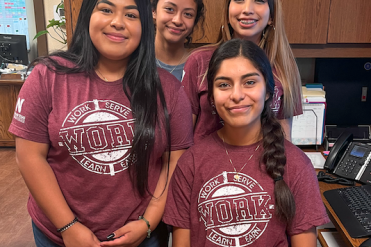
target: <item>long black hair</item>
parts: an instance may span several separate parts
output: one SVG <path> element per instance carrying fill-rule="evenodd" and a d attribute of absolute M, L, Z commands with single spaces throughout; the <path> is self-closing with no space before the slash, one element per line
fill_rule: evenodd
<path fill-rule="evenodd" d="M 130 100 L 132 112 L 135 119 L 134 138 L 130 158 L 130 164 L 134 164 L 129 166 L 132 181 L 141 196 L 145 196 L 146 192 L 150 194 L 148 186 L 148 174 L 150 154 L 152 153 L 155 139 L 155 129 L 156 125 L 162 126 L 166 129 L 166 133 L 169 149 L 170 145 L 170 134 L 169 117 L 164 95 L 160 80 L 157 71 L 155 59 L 154 38 L 154 33 L 151 4 L 149 0 L 135 0 L 140 16 L 142 31 L 141 39 L 139 45 L 130 57 L 123 80 L 123 88 L 126 95 Z M 95 73 L 94 69 L 98 62 L 100 54 L 93 44 L 90 37 L 89 30 L 90 19 L 93 11 L 96 6 L 97 0 L 84 0 L 81 7 L 75 31 L 73 35 L 71 43 L 67 51 L 60 51 L 53 53 L 46 57 L 41 57 L 33 61 L 31 66 L 40 63 L 44 64 L 50 69 L 58 73 L 85 73 L 90 74 Z M 75 67 L 67 67 L 59 64 L 52 56 L 61 57 L 74 63 Z M 158 104 L 157 99 L 159 99 L 162 109 L 158 109 Z"/>
<path fill-rule="evenodd" d="M 194 0 L 197 6 L 197 11 L 194 23 L 194 28 L 200 22 L 199 28 L 200 26 L 202 33 L 202 38 L 204 35 L 204 28 L 203 26 L 205 18 L 205 7 L 203 1 L 204 0 Z M 152 10 L 155 11 L 156 11 L 159 0 L 152 0 Z M 193 30 L 192 31 L 186 38 L 186 44 L 189 44 L 192 40 L 192 36 Z"/>
<path fill-rule="evenodd" d="M 277 216 L 287 222 L 291 222 L 295 214 L 295 204 L 293 196 L 289 188 L 283 179 L 275 181 L 278 178 L 283 177 L 285 171 L 286 159 L 284 144 L 285 139 L 282 128 L 270 107 L 274 91 L 274 79 L 270 63 L 264 51 L 253 42 L 240 39 L 232 39 L 221 45 L 214 53 L 210 61 L 207 77 L 208 83 L 208 97 L 211 101 L 213 94 L 213 85 L 216 74 L 219 70 L 221 65 L 224 60 L 237 57 L 243 57 L 249 60 L 255 68 L 259 70 L 265 79 L 266 91 L 270 96 L 265 102 L 261 117 L 263 140 L 263 145 L 264 151 L 261 157 L 261 164 L 265 164 L 265 167 L 268 174 L 275 182 L 274 191 L 275 196 L 276 214 Z"/>

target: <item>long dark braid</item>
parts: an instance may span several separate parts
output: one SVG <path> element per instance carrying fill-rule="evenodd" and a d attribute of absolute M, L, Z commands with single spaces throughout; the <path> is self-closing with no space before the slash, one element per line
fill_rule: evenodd
<path fill-rule="evenodd" d="M 282 128 L 278 121 L 275 117 L 270 107 L 274 92 L 274 79 L 270 63 L 264 51 L 253 42 L 239 39 L 232 39 L 222 44 L 214 53 L 210 61 L 207 77 L 208 83 L 208 97 L 210 101 L 213 96 L 213 84 L 215 76 L 224 60 L 241 56 L 249 60 L 262 74 L 265 80 L 266 86 L 266 91 L 269 97 L 265 102 L 261 117 L 263 140 L 263 145 L 264 151 L 261 158 L 261 164 L 266 166 L 266 171 L 275 183 L 274 188 L 276 213 L 277 217 L 286 222 L 290 223 L 295 215 L 295 202 L 292 194 L 283 177 L 285 171 L 286 159 L 284 144 L 285 139 Z"/>
<path fill-rule="evenodd" d="M 294 198 L 287 184 L 283 179 L 284 171 L 285 173 L 286 158 L 284 144 L 285 139 L 282 128 L 280 124 L 275 117 L 270 107 L 270 103 L 272 96 L 265 104 L 261 117 L 262 130 L 263 136 L 263 145 L 264 151 L 261 158 L 261 162 L 265 164 L 268 175 L 274 180 L 275 210 L 277 216 L 281 219 L 287 222 L 291 222 L 295 215 L 295 203 Z"/>

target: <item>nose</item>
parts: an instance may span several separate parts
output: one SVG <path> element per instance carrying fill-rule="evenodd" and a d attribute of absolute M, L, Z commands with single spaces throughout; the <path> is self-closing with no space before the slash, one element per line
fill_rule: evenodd
<path fill-rule="evenodd" d="M 245 96 L 245 94 L 241 86 L 239 85 L 235 85 L 232 90 L 230 97 L 230 99 L 236 103 L 240 102 L 240 101 L 244 100 Z"/>
<path fill-rule="evenodd" d="M 175 14 L 172 20 L 172 21 L 176 26 L 180 26 L 182 23 L 182 14 L 181 12 L 177 12 L 179 13 Z"/>
<path fill-rule="evenodd" d="M 123 15 L 122 15 L 118 13 L 117 14 L 113 16 L 113 18 L 111 22 L 111 26 L 118 30 L 122 29 L 126 28 L 125 27 L 123 19 Z"/>
<path fill-rule="evenodd" d="M 253 1 L 255 0 L 250 1 L 252 0 L 247 0 L 246 2 L 245 0 L 244 6 L 243 13 L 247 15 L 255 13 L 254 12 L 254 5 L 252 1 Z"/>

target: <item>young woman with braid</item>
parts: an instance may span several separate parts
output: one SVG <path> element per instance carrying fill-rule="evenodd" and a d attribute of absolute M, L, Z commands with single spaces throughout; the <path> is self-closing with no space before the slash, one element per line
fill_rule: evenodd
<path fill-rule="evenodd" d="M 217 44 L 201 48 L 192 53 L 185 64 L 184 73 L 182 84 L 191 102 L 194 125 L 194 139 L 195 143 L 222 127 L 222 122 L 216 113 L 215 109 L 208 101 L 207 97 L 208 93 L 207 82 L 205 77 L 210 59 L 214 50 L 223 43 L 233 38 L 238 38 L 251 41 L 259 45 L 266 53 L 273 69 L 275 87 L 271 106 L 284 131 L 286 139 L 291 140 L 291 133 L 292 117 L 298 115 L 302 114 L 301 83 L 299 72 L 285 33 L 282 13 L 281 0 L 223 0 L 224 2 L 220 40 Z"/>
<path fill-rule="evenodd" d="M 309 159 L 301 150 L 285 139 L 281 126 L 274 115 L 270 106 L 274 92 L 274 81 L 270 63 L 263 50 L 252 42 L 239 39 L 233 39 L 223 44 L 216 50 L 211 59 L 207 76 L 209 90 L 208 98 L 214 102 L 217 112 L 224 122 L 224 126 L 187 150 L 179 160 L 170 184 L 168 199 L 163 220 L 174 227 L 173 236 L 173 246 L 190 246 L 194 247 L 215 246 L 287 246 L 289 241 L 293 247 L 316 246 L 316 227 L 329 222 L 321 197 L 314 169 Z"/>

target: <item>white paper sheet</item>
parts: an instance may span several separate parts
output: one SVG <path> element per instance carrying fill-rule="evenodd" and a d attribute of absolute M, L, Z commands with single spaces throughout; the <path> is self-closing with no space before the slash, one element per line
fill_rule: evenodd
<path fill-rule="evenodd" d="M 321 232 L 322 236 L 324 237 L 325 241 L 328 246 L 329 247 L 347 247 L 347 246 L 344 242 L 341 236 L 338 232 Z"/>
<path fill-rule="evenodd" d="M 322 152 L 305 152 L 305 153 L 310 159 L 314 167 L 315 168 L 319 169 L 323 169 L 324 168 L 325 160 L 321 153 Z"/>

